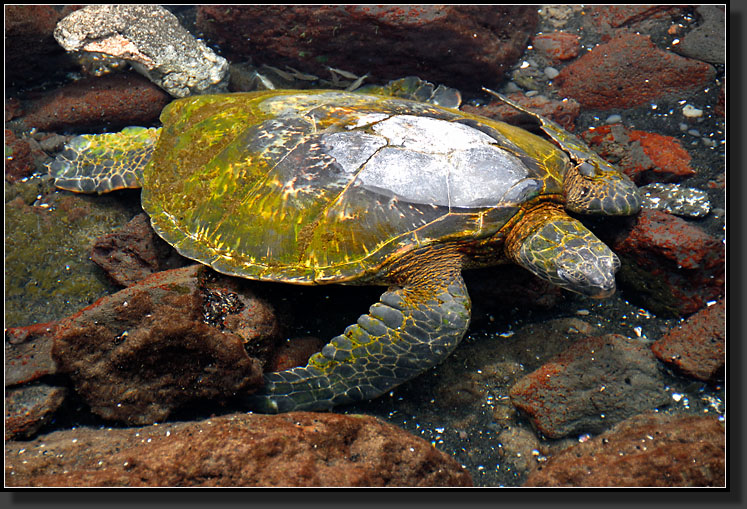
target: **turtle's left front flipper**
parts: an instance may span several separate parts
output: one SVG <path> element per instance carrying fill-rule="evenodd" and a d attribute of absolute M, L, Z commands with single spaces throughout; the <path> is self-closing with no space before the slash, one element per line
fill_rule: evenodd
<path fill-rule="evenodd" d="M 451 249 L 433 249 L 402 259 L 391 272 L 401 286 L 390 287 L 372 307 L 341 335 L 336 337 L 319 352 L 310 358 L 307 366 L 266 374 L 264 391 L 249 397 L 250 409 L 265 413 L 325 409 L 341 404 L 374 398 L 436 365 L 449 355 L 461 340 L 469 326 L 471 305 L 461 273 L 461 257 Z"/>
<path fill-rule="evenodd" d="M 142 171 L 149 162 L 162 128 L 128 127 L 119 132 L 94 135 L 83 135 L 73 138 L 49 166 L 49 174 L 55 178 L 55 185 L 59 188 L 82 193 L 103 193 L 126 188 L 140 188 Z"/>

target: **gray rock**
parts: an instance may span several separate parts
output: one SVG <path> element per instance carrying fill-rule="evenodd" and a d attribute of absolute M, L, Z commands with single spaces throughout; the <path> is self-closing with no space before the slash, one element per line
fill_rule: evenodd
<path fill-rule="evenodd" d="M 509 391 L 512 403 L 526 413 L 537 430 L 549 438 L 558 438 L 582 432 L 598 433 L 627 418 L 669 403 L 669 397 L 666 391 L 664 378 L 656 359 L 647 344 L 617 334 L 581 339 L 538 369 L 518 381 Z"/>
<path fill-rule="evenodd" d="M 180 97 L 224 90 L 227 82 L 228 62 L 216 54 L 182 27 L 175 16 L 160 6 L 152 5 L 91 5 L 70 14 L 59 22 L 54 32 L 55 39 L 67 50 L 99 53 L 128 61 L 134 68 L 173 96 Z"/>
<path fill-rule="evenodd" d="M 701 19 L 700 25 L 693 29 L 685 35 L 680 44 L 675 47 L 675 51 L 685 56 L 715 64 L 725 64 L 725 13 L 723 9 L 715 5 L 701 5 L 696 10 Z"/>

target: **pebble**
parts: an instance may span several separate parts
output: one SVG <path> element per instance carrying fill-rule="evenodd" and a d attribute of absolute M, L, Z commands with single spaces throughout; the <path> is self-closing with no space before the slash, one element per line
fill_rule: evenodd
<path fill-rule="evenodd" d="M 695 108 L 694 106 L 687 104 L 683 107 L 683 115 L 688 118 L 697 118 L 703 116 L 703 110 Z"/>
<path fill-rule="evenodd" d="M 553 79 L 559 75 L 559 71 L 555 68 L 553 67 L 546 67 L 544 70 L 545 75 L 550 79 Z"/>
<path fill-rule="evenodd" d="M 605 123 L 609 124 L 613 124 L 618 123 L 622 121 L 622 116 L 618 114 L 614 114 L 610 116 L 606 119 Z"/>

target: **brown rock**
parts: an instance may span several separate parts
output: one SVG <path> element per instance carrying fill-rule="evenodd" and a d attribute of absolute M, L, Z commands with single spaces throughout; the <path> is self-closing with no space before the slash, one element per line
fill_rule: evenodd
<path fill-rule="evenodd" d="M 9 328 L 5 330 L 5 386 L 29 383 L 56 372 L 56 366 L 51 354 L 53 340 L 58 326 L 57 321 L 43 324 L 35 324 L 30 326 Z"/>
<path fill-rule="evenodd" d="M 5 440 L 28 438 L 36 434 L 42 426 L 49 422 L 53 415 L 62 404 L 67 393 L 67 389 L 63 387 L 56 387 L 43 384 L 35 384 L 5 389 Z"/>
<path fill-rule="evenodd" d="M 711 65 L 658 49 L 647 36 L 622 32 L 607 43 L 598 46 L 562 69 L 554 81 L 560 94 L 574 98 L 585 108 L 606 110 L 613 108 L 625 109 L 667 98 L 681 99 L 689 94 L 697 91 L 714 78 L 715 70 Z"/>
<path fill-rule="evenodd" d="M 144 424 L 163 420 L 174 410 L 196 401 L 206 400 L 225 401 L 236 395 L 249 393 L 261 384 L 261 362 L 246 353 L 245 340 L 236 333 L 225 330 L 225 318 L 245 308 L 241 297 L 234 297 L 239 304 L 233 310 L 209 305 L 211 288 L 207 281 L 209 270 L 200 264 L 188 267 L 157 273 L 137 284 L 100 300 L 60 323 L 52 354 L 59 367 L 59 372 L 68 374 L 73 380 L 77 392 L 86 400 L 94 413 L 108 419 L 117 419 L 133 424 Z M 274 343 L 276 337 L 268 336 L 263 341 Z M 270 325 L 262 331 L 276 331 L 276 326 Z M 257 337 L 249 337 L 249 341 L 261 342 Z"/>
<path fill-rule="evenodd" d="M 26 108 L 27 114 L 19 120 L 21 126 L 26 129 L 36 128 L 40 130 L 73 129 L 82 129 L 97 128 L 103 125 L 115 129 L 133 125 L 145 125 L 157 122 L 162 108 L 172 100 L 170 96 L 141 76 L 133 73 L 121 73 L 92 78 L 85 78 L 55 90 L 32 103 Z"/>
<path fill-rule="evenodd" d="M 687 375 L 705 381 L 715 381 L 723 378 L 725 362 L 725 339 L 726 317 L 725 302 L 722 298 L 714 305 L 703 309 L 690 317 L 683 323 L 670 331 L 651 346 L 652 350 L 659 359 L 672 365 Z"/>
<path fill-rule="evenodd" d="M 565 129 L 572 132 L 575 128 L 575 121 L 580 112 L 579 104 L 574 100 L 553 100 L 540 95 L 528 97 L 522 93 L 508 94 L 509 98 L 543 116 L 551 119 L 558 123 Z M 500 101 L 494 101 L 489 104 L 477 107 L 466 104 L 462 106 L 461 110 L 499 120 L 531 130 L 538 124 L 535 118 Z"/>
<path fill-rule="evenodd" d="M 454 459 L 432 447 L 428 442 L 373 417 L 324 413 L 296 412 L 280 415 L 232 414 L 198 422 L 164 424 L 142 428 L 118 429 L 98 429 L 82 428 L 55 432 L 31 442 L 6 442 L 6 483 L 10 486 L 472 486 L 470 476 Z"/>
<path fill-rule="evenodd" d="M 57 69 L 53 65 L 59 66 L 65 55 L 64 51 L 55 41 L 52 34 L 58 20 L 63 16 L 58 7 L 47 5 L 5 5 L 5 55 L 6 85 L 22 85 L 38 79 L 49 77 L 50 69 Z"/>
<path fill-rule="evenodd" d="M 325 346 L 325 341 L 316 337 L 309 336 L 303 337 L 290 338 L 279 346 L 270 365 L 265 368 L 266 372 L 271 371 L 273 372 L 286 370 L 294 367 L 306 365 L 311 355 L 320 351 Z"/>
<path fill-rule="evenodd" d="M 680 487 L 725 486 L 725 428 L 715 417 L 703 416 L 681 416 L 673 417 L 655 414 L 634 417 L 619 424 L 609 431 L 586 442 L 578 444 L 550 457 L 547 463 L 538 467 L 528 478 L 523 486 L 597 486 Z"/>
<path fill-rule="evenodd" d="M 580 47 L 579 42 L 580 36 L 566 32 L 558 31 L 550 33 L 540 34 L 533 37 L 532 41 L 535 48 L 542 54 L 553 61 L 559 62 L 572 59 L 578 56 Z"/>
<path fill-rule="evenodd" d="M 558 438 L 581 432 L 599 432 L 635 414 L 652 409 L 669 401 L 662 374 L 650 349 L 642 343 L 619 335 L 611 334 L 604 336 L 583 338 L 533 372 L 519 380 L 510 390 L 511 402 L 527 414 L 536 429 L 547 437 Z"/>
<path fill-rule="evenodd" d="M 31 175 L 35 169 L 31 155 L 31 150 L 29 143 L 26 139 L 16 137 L 14 133 L 9 129 L 5 129 L 4 133 L 5 139 L 5 179 L 9 182 L 15 182 Z"/>
<path fill-rule="evenodd" d="M 725 247 L 719 239 L 712 237 L 700 228 L 678 217 L 664 212 L 644 208 L 629 228 L 619 230 L 617 236 L 607 242 L 621 258 L 622 266 L 617 276 L 621 286 L 630 298 L 647 309 L 664 316 L 680 316 L 693 313 L 704 307 L 708 301 L 717 299 L 724 294 L 725 268 Z"/>
<path fill-rule="evenodd" d="M 265 5 L 249 6 L 208 6 L 198 7 L 197 28 L 235 60 L 248 57 L 258 64 L 268 64 L 282 69 L 286 65 L 317 76 L 330 78 L 328 67 L 338 68 L 361 75 L 368 74 L 371 82 L 382 82 L 411 75 L 433 82 L 466 90 L 479 90 L 481 86 L 498 86 L 506 70 L 520 57 L 538 21 L 537 9 L 533 6 L 471 5 L 330 5 L 308 6 Z"/>
<path fill-rule="evenodd" d="M 170 269 L 185 265 L 187 260 L 179 256 L 167 243 L 157 236 L 150 224 L 148 216 L 143 213 L 137 215 L 128 223 L 116 232 L 102 236 L 95 241 L 91 253 L 91 260 L 102 268 L 113 281 L 122 286 L 130 286 L 156 272 Z"/>

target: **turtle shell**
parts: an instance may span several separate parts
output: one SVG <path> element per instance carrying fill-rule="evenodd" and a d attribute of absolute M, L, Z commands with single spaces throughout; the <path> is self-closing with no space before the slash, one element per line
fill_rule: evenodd
<path fill-rule="evenodd" d="M 413 249 L 441 242 L 457 242 L 468 248 L 494 238 L 525 203 L 539 199 L 561 200 L 563 176 L 571 164 L 567 155 L 548 141 L 508 124 L 424 103 L 381 96 L 335 91 L 265 91 L 189 97 L 172 102 L 161 114 L 163 129 L 155 151 L 144 173 L 142 203 L 157 233 L 185 256 L 209 265 L 218 271 L 247 278 L 304 283 L 385 281 L 387 262 Z"/>

